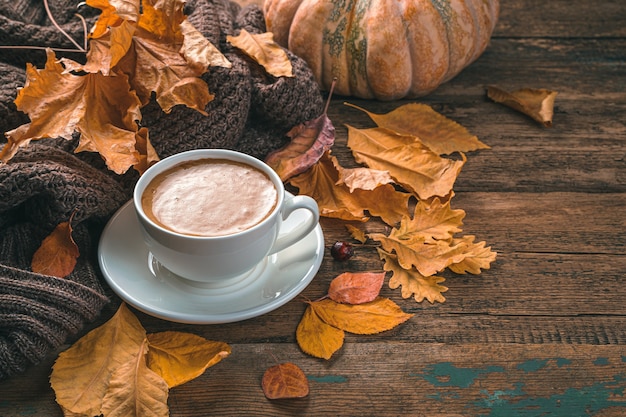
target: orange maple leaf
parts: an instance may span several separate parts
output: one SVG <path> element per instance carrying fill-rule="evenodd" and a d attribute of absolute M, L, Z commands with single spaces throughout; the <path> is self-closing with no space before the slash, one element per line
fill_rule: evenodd
<path fill-rule="evenodd" d="M 75 130 L 82 134 L 76 152 L 88 150 L 100 153 L 111 170 L 120 174 L 139 161 L 135 146 L 136 136 L 138 127 L 136 121 L 140 119 L 139 101 L 131 90 L 127 77 L 120 73 L 113 77 L 106 77 L 99 73 L 80 76 L 66 73 L 63 66 L 57 62 L 53 51 L 48 48 L 46 64 L 44 70 L 38 70 L 31 65 L 27 65 L 27 78 L 25 87 L 20 89 L 15 102 L 18 109 L 28 114 L 32 122 L 5 133 L 8 140 L 0 154 L 0 160 L 6 162 L 13 157 L 19 148 L 27 145 L 30 141 L 50 137 L 61 137 L 70 141 Z"/>
<path fill-rule="evenodd" d="M 269 32 L 258 34 L 251 34 L 242 28 L 238 36 L 233 36 L 227 35 L 227 41 L 263 66 L 268 73 L 276 77 L 294 77 L 292 65 L 285 50 L 273 40 L 273 33 Z"/>

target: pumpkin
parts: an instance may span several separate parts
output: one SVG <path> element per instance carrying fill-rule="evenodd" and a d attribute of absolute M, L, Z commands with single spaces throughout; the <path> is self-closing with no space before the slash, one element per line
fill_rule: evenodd
<path fill-rule="evenodd" d="M 340 95 L 370 99 L 391 100 L 424 96 L 455 76 L 483 53 L 488 44 L 499 14 L 499 0 L 265 0 L 263 7 L 267 29 L 274 34 L 274 40 L 308 62 L 321 89 L 328 90 L 336 78 L 335 92 Z"/>

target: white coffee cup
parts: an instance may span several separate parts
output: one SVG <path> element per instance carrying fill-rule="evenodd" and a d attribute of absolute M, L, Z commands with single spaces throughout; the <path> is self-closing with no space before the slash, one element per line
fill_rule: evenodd
<path fill-rule="evenodd" d="M 199 149 L 176 154 L 160 161 L 148 169 L 140 178 L 134 188 L 134 206 L 145 243 L 152 256 L 164 267 L 178 276 L 189 280 L 210 283 L 219 283 L 241 276 L 252 270 L 268 256 L 295 244 L 307 235 L 319 224 L 319 210 L 315 200 L 307 196 L 287 196 L 282 181 L 272 168 L 263 162 L 251 156 L 231 150 L 215 149 Z M 226 160 L 251 166 L 261 171 L 271 180 L 277 192 L 276 205 L 260 223 L 242 231 L 220 236 L 197 236 L 176 232 L 158 224 L 147 215 L 142 206 L 142 196 L 147 187 L 156 176 L 184 162 L 206 159 Z M 311 215 L 301 216 L 302 221 L 288 232 L 280 233 L 282 223 L 297 209 L 307 209 Z"/>

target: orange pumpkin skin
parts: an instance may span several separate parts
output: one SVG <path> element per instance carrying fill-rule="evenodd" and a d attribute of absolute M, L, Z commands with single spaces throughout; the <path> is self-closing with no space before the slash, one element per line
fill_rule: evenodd
<path fill-rule="evenodd" d="M 328 90 L 336 78 L 336 94 L 369 99 L 391 100 L 424 96 L 455 76 L 483 53 L 488 44 L 499 14 L 499 0 L 265 0 L 264 11 L 268 31 L 273 32 L 276 41 L 307 61 L 322 89 Z"/>

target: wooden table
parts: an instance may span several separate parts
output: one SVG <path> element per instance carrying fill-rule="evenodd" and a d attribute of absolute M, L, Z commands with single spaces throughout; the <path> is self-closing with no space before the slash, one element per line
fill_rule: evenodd
<path fill-rule="evenodd" d="M 238 323 L 214 325 L 189 325 L 172 323 L 136 313 L 148 332 L 171 330 L 190 332 L 232 345 L 232 355 L 194 380 L 171 390 L 169 401 L 171 416 L 235 415 L 458 416 L 626 416 L 626 24 L 626 8 L 622 0 L 511 0 L 502 2 L 501 17 L 487 52 L 457 77 L 421 101 L 467 128 L 493 149 L 468 154 L 468 161 L 455 185 L 454 207 L 465 209 L 464 232 L 485 241 L 500 254 L 491 269 L 477 276 L 444 273 L 447 302 L 433 304 L 402 299 L 399 291 L 383 287 L 382 293 L 416 316 L 389 332 L 371 336 L 348 335 L 342 349 L 327 361 L 306 356 L 295 342 L 295 330 L 306 306 L 299 298 L 268 314 Z M 47 380 L 54 356 L 27 373 L 0 384 L 0 416 L 62 416 Z M 301 295 L 312 300 L 326 293 L 330 280 L 344 271 L 382 270 L 374 243 L 357 248 L 355 257 L 344 263 L 332 260 L 327 249 L 334 241 L 348 238 L 342 222 L 322 220 L 327 254 L 316 277 Z M 558 91 L 553 128 L 544 128 L 532 120 L 486 98 L 485 85 L 494 84 L 510 90 L 523 87 L 546 88 Z M 265 398 L 260 386 L 263 372 L 278 361 L 297 363 L 310 381 L 310 395 L 305 399 L 270 401 Z M 338 131 L 334 152 L 343 164 L 350 164 L 345 123 L 366 128 L 372 124 L 363 113 L 343 105 L 344 98 L 336 98 L 330 108 L 330 117 Z M 386 103 L 349 99 L 353 103 L 382 114 L 405 102 Z M 119 301 L 106 308 L 96 327 L 112 316 Z M 367 230 L 382 230 L 382 223 L 371 222 Z"/>

